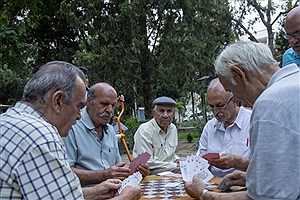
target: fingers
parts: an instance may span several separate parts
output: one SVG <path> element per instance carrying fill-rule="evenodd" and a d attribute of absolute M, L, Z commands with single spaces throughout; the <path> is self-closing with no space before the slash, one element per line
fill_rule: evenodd
<path fill-rule="evenodd" d="M 142 175 L 144 177 L 149 175 L 149 168 L 147 164 L 142 164 L 138 166 L 138 170 Z"/>

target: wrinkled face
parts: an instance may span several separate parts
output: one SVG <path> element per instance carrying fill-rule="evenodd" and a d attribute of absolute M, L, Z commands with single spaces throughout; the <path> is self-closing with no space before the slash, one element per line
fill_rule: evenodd
<path fill-rule="evenodd" d="M 92 121 L 95 127 L 97 127 L 105 125 L 109 122 L 113 114 L 115 107 L 117 103 L 117 96 L 116 92 L 112 89 L 111 90 L 107 90 L 95 91 L 95 99 L 93 100 L 88 100 L 87 105 L 87 110 Z"/>
<path fill-rule="evenodd" d="M 60 113 L 62 113 L 61 123 L 63 123 L 61 127 L 59 128 L 59 132 L 62 137 L 64 137 L 68 135 L 68 132 L 73 124 L 77 121 L 75 120 L 79 120 L 81 116 L 80 113 L 80 109 L 84 107 L 86 102 L 85 96 L 86 92 L 85 85 L 83 81 L 78 77 L 78 78 L 76 82 L 76 86 L 75 93 L 73 101 L 70 102 L 72 103 L 66 104 L 65 102 L 64 110 Z"/>
<path fill-rule="evenodd" d="M 173 106 L 167 105 L 157 105 L 153 110 L 153 116 L 155 119 L 158 125 L 160 126 L 162 130 L 166 131 L 169 126 L 172 122 L 173 121 L 175 108 Z"/>
<path fill-rule="evenodd" d="M 285 29 L 287 37 L 289 44 L 293 49 L 298 54 L 300 55 L 300 15 L 298 14 L 299 17 L 295 17 L 288 19 L 287 18 L 287 22 L 285 25 Z"/>
<path fill-rule="evenodd" d="M 207 96 L 208 100 L 208 104 L 214 115 L 217 120 L 221 122 L 227 122 L 231 120 L 235 114 L 236 112 L 236 108 L 235 104 L 233 100 L 233 96 L 227 92 L 214 89 L 210 89 L 208 92 Z"/>

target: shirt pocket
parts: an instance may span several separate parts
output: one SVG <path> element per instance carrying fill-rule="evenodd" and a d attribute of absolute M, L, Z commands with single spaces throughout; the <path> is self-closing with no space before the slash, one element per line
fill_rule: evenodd
<path fill-rule="evenodd" d="M 237 155 L 244 157 L 249 157 L 250 153 L 250 148 L 247 141 L 237 141 L 233 142 L 233 145 L 232 154 Z"/>

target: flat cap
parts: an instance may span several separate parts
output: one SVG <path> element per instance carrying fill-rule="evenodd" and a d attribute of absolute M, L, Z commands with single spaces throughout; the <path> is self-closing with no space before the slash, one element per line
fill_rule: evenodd
<path fill-rule="evenodd" d="M 158 105 L 169 105 L 174 106 L 176 105 L 176 101 L 169 97 L 163 96 L 157 98 L 153 101 L 152 105 L 153 103 L 153 106 Z"/>

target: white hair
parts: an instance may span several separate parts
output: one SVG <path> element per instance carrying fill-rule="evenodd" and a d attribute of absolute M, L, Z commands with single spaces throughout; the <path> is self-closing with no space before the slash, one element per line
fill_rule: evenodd
<path fill-rule="evenodd" d="M 243 41 L 239 41 L 226 47 L 220 54 L 217 58 L 214 65 L 216 73 L 219 75 L 226 77 L 231 80 L 232 84 L 236 84 L 236 83 L 231 72 L 231 67 L 236 66 L 248 71 L 250 71 L 255 74 L 261 74 L 265 72 L 271 68 L 278 65 L 278 62 L 274 59 L 271 51 L 269 47 L 262 43 L 258 43 L 250 41 L 245 42 Z"/>

